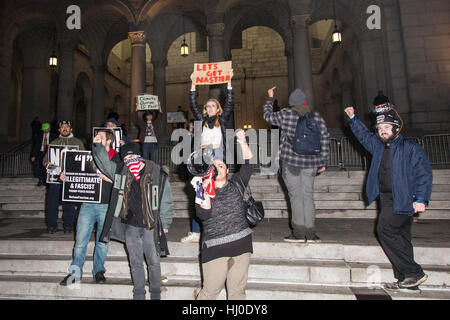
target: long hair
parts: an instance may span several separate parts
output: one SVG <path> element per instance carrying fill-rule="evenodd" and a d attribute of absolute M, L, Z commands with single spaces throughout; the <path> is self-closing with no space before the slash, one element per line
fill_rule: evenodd
<path fill-rule="evenodd" d="M 221 105 L 218 100 L 211 98 L 207 100 L 203 107 L 203 112 L 202 110 L 203 117 L 205 117 L 207 116 L 207 112 L 206 107 L 208 102 L 214 102 L 216 105 L 218 110 L 216 120 L 214 125 L 215 127 L 219 127 L 220 125 L 219 120 L 219 116 L 221 116 L 223 112 Z M 207 127 L 207 123 L 205 121 L 205 127 Z"/>

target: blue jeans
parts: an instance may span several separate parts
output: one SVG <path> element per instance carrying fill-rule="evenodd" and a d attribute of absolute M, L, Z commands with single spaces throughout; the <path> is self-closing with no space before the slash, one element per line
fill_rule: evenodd
<path fill-rule="evenodd" d="M 192 222 L 191 224 L 192 228 L 192 232 L 195 233 L 200 233 L 200 226 L 196 219 L 194 218 L 192 218 Z"/>
<path fill-rule="evenodd" d="M 61 201 L 62 195 L 62 184 L 49 184 L 47 195 L 47 224 L 49 228 L 57 229 L 58 207 Z M 74 203 L 64 202 L 63 205 L 63 228 L 73 228 L 73 224 L 75 208 Z"/>
<path fill-rule="evenodd" d="M 92 273 L 95 277 L 96 273 L 100 271 L 106 272 L 104 265 L 108 251 L 108 244 L 99 241 L 108 208 L 108 204 L 83 203 L 77 220 L 76 241 L 74 249 L 74 258 L 69 270 L 70 273 L 74 273 L 78 269 L 81 276 L 85 260 L 87 248 L 94 225 L 97 223 L 96 240 Z"/>
<path fill-rule="evenodd" d="M 156 163 L 157 163 L 157 143 L 145 143 L 145 141 L 142 145 L 143 158 L 150 160 Z"/>
<path fill-rule="evenodd" d="M 145 286 L 145 273 L 143 264 L 144 260 L 144 256 L 147 263 L 147 268 L 151 299 L 161 299 L 161 272 L 160 257 L 156 249 L 154 238 L 154 229 L 149 230 L 144 228 L 135 227 L 130 225 L 126 225 L 126 246 L 129 256 L 132 279 L 134 284 L 133 295 L 133 299 L 138 300 L 144 300 L 146 295 Z"/>

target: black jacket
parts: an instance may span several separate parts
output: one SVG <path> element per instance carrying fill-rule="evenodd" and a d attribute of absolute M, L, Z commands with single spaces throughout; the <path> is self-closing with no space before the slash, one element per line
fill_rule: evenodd
<path fill-rule="evenodd" d="M 30 153 L 30 157 L 38 157 L 41 153 L 45 153 L 48 151 L 46 150 L 43 152 L 40 151 L 42 145 L 43 135 L 43 131 L 40 131 L 37 135 L 33 135 L 32 142 L 31 152 Z M 49 143 L 59 137 L 58 136 L 58 135 L 53 134 L 55 133 L 50 132 L 49 141 Z"/>

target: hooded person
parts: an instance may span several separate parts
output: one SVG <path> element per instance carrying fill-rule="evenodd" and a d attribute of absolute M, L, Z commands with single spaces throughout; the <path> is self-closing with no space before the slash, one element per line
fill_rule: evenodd
<path fill-rule="evenodd" d="M 282 177 L 286 185 L 289 194 L 290 204 L 292 209 L 291 224 L 292 230 L 290 235 L 283 239 L 287 242 L 319 242 L 320 238 L 316 235 L 315 220 L 316 211 L 314 201 L 314 181 L 317 174 L 325 171 L 328 163 L 329 153 L 329 134 L 324 120 L 308 101 L 307 97 L 301 89 L 297 88 L 289 96 L 289 106 L 274 113 L 273 108 L 275 87 L 268 90 L 268 97 L 264 105 L 264 118 L 269 124 L 277 126 L 281 129 L 280 162 Z M 297 141 L 297 128 L 302 124 L 307 122 L 313 124 L 316 130 L 314 136 L 320 147 L 315 148 L 313 154 L 301 153 L 295 148 Z"/>
<path fill-rule="evenodd" d="M 109 128 L 116 128 L 120 127 L 118 121 L 113 117 L 111 117 L 107 119 L 104 125 L 104 127 Z M 122 132 L 122 138 L 119 142 L 121 146 L 130 142 L 129 138 Z"/>

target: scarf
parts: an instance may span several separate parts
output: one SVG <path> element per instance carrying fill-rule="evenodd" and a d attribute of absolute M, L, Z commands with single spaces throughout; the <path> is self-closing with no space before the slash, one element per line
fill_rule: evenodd
<path fill-rule="evenodd" d="M 302 105 L 297 105 L 292 107 L 292 109 L 296 111 L 300 116 L 303 116 L 307 114 L 307 113 L 311 113 L 311 109 L 310 106 L 305 103 Z"/>
<path fill-rule="evenodd" d="M 139 176 L 141 162 L 142 162 L 146 161 L 141 157 L 137 158 L 132 158 L 125 162 L 125 164 L 133 175 L 135 176 L 136 180 L 139 180 L 140 178 L 140 174 Z"/>
<path fill-rule="evenodd" d="M 207 123 L 209 128 L 212 129 L 214 126 L 216 121 L 217 115 L 210 117 L 209 116 L 205 119 Z"/>

